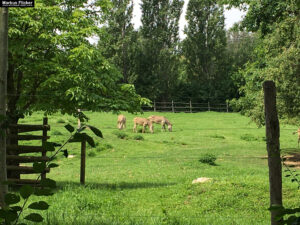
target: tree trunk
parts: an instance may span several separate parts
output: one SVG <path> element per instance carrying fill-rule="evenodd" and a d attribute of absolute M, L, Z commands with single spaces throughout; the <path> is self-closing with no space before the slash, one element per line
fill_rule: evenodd
<path fill-rule="evenodd" d="M 279 138 L 280 134 L 279 129 L 279 123 L 277 114 L 276 103 L 276 92 L 275 83 L 272 81 L 265 81 L 263 85 L 264 91 L 265 116 L 266 126 L 267 149 L 268 155 L 269 176 L 270 194 L 270 206 L 282 206 L 282 170 L 280 152 L 280 145 Z M 279 210 L 271 210 L 271 225 L 277 225 L 281 224 L 281 221 L 278 221 L 274 218 L 280 214 Z"/>
<path fill-rule="evenodd" d="M 0 115 L 6 117 L 6 110 L 7 102 L 6 104 L 7 90 L 6 88 L 7 84 L 7 75 L 8 59 L 7 61 L 8 53 L 8 8 L 0 8 Z M 5 129 L 0 131 L 0 182 L 7 181 L 6 166 L 6 144 Z M 1 207 L 5 206 L 4 200 L 4 196 L 7 192 L 7 185 L 0 183 L 0 205 Z M 2 125 L 1 123 L 0 121 L 0 125 Z"/>

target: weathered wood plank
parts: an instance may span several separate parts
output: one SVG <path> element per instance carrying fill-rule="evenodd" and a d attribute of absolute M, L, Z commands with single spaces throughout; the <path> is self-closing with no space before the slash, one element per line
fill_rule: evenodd
<path fill-rule="evenodd" d="M 11 165 L 7 166 L 7 170 L 10 171 L 15 171 L 21 174 L 39 174 L 39 172 L 37 172 L 32 168 L 34 167 L 20 166 L 9 166 Z M 48 173 L 50 170 L 49 168 L 46 168 L 45 171 L 46 172 Z"/>
<path fill-rule="evenodd" d="M 43 157 L 37 156 L 25 156 L 11 155 L 7 155 L 7 160 L 12 160 L 16 161 L 20 163 L 35 162 L 45 162 L 49 161 L 50 158 L 46 156 L 41 156 Z"/>
<path fill-rule="evenodd" d="M 51 137 L 49 136 L 45 137 L 41 135 L 11 135 L 10 138 L 13 138 L 19 140 L 39 140 L 48 139 Z"/>
<path fill-rule="evenodd" d="M 26 184 L 35 185 L 35 184 L 38 185 L 40 184 L 40 180 L 28 179 L 17 179 L 9 178 L 8 181 L 9 182 L 13 184 L 20 185 Z"/>
<path fill-rule="evenodd" d="M 16 129 L 17 129 L 18 134 L 19 133 L 26 132 L 45 130 L 50 130 L 50 125 L 31 125 L 23 124 L 19 124 L 17 125 L 10 125 L 9 128 Z"/>
<path fill-rule="evenodd" d="M 14 145 L 7 145 L 7 150 L 8 152 L 11 151 L 15 154 L 31 153 L 40 152 L 46 152 L 46 150 L 41 146 L 26 146 L 18 145 L 20 146 Z"/>

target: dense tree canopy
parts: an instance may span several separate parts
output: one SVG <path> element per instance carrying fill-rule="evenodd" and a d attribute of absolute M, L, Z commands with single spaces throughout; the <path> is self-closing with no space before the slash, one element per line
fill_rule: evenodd
<path fill-rule="evenodd" d="M 98 26 L 108 9 L 109 1 L 99 1 L 90 6 L 88 1 L 67 1 L 61 0 L 51 1 L 37 0 L 34 8 L 20 9 L 11 9 L 9 17 L 9 60 L 8 83 L 8 110 L 10 116 L 37 110 L 44 110 L 48 113 L 60 110 L 64 113 L 75 113 L 77 108 L 83 108 L 102 111 L 119 110 L 127 110 L 132 112 L 140 109 L 140 104 L 143 99 L 136 94 L 133 86 L 121 83 L 122 76 L 116 67 L 107 60 L 97 48 L 89 43 L 88 38 L 102 31 Z"/>

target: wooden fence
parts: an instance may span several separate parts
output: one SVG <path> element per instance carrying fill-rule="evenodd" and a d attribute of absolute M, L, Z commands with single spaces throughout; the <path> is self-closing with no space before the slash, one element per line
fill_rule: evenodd
<path fill-rule="evenodd" d="M 10 135 L 8 136 L 7 155 L 7 174 L 8 180 L 14 184 L 37 184 L 38 182 L 34 179 L 21 179 L 21 174 L 35 174 L 37 173 L 32 166 L 24 166 L 23 164 L 37 162 L 45 162 L 49 161 L 49 157 L 46 156 L 46 150 L 43 146 L 43 143 L 47 141 L 51 137 L 47 136 L 47 132 L 50 130 L 50 126 L 48 124 L 48 118 L 43 118 L 43 125 L 27 125 L 23 124 L 11 125 L 9 127 L 10 131 Z M 19 140 L 25 141 L 36 140 L 41 140 L 41 146 L 18 145 Z M 42 135 L 35 135 L 29 134 L 19 135 L 19 133 L 30 132 L 34 131 L 42 131 Z M 47 167 L 46 170 L 41 174 L 42 178 L 46 178 L 46 173 L 51 170 Z M 41 153 L 41 156 L 32 156 L 31 153 Z M 27 156 L 23 154 L 31 154 L 31 155 Z"/>
<path fill-rule="evenodd" d="M 172 113 L 179 112 L 192 113 L 196 112 L 209 111 L 226 112 L 230 112 L 232 111 L 229 106 L 228 102 L 224 104 L 220 103 L 209 103 L 211 102 L 203 103 L 193 103 L 192 101 L 186 102 L 173 102 L 175 101 L 167 102 L 159 102 L 153 101 L 153 106 L 144 106 L 143 109 L 144 111 L 165 112 L 174 112 Z"/>

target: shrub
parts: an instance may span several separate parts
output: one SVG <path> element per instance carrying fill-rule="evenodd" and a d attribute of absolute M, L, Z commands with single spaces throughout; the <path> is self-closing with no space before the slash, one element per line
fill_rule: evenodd
<path fill-rule="evenodd" d="M 217 158 L 214 154 L 209 153 L 205 153 L 207 154 L 203 154 L 200 158 L 199 160 L 202 164 L 203 163 L 211 165 L 216 165 L 215 162 Z"/>
<path fill-rule="evenodd" d="M 106 148 L 104 149 L 113 149 L 113 146 L 107 143 L 106 142 L 103 146 Z"/>
<path fill-rule="evenodd" d="M 143 141 L 144 139 L 144 137 L 140 135 L 136 135 L 132 138 L 135 140 L 139 140 Z"/>

